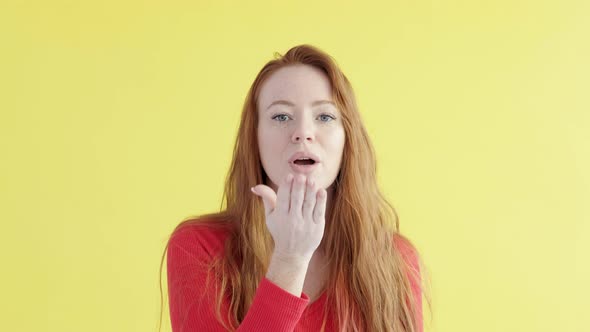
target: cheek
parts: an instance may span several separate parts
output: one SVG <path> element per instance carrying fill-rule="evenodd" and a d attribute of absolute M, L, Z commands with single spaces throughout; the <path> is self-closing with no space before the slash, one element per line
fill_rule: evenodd
<path fill-rule="evenodd" d="M 345 137 L 343 131 L 333 136 L 331 140 L 329 149 L 331 157 L 333 167 L 338 168 L 341 166 L 342 157 L 345 143 Z"/>
<path fill-rule="evenodd" d="M 270 128 L 267 129 L 263 129 L 259 131 L 258 143 L 262 159 L 269 163 L 277 163 L 283 157 L 282 152 L 284 149 L 285 143 L 285 139 L 284 134 Z"/>
<path fill-rule="evenodd" d="M 335 132 L 330 133 L 329 137 L 327 137 L 327 145 L 329 146 L 329 150 L 333 155 L 337 155 L 342 153 L 344 147 L 345 141 L 345 139 L 344 130 L 340 128 L 339 129 L 334 131 Z"/>
<path fill-rule="evenodd" d="M 265 122 L 266 123 L 261 123 L 259 128 L 258 130 L 259 140 L 266 141 L 278 138 L 281 134 L 281 130 L 275 126 Z"/>

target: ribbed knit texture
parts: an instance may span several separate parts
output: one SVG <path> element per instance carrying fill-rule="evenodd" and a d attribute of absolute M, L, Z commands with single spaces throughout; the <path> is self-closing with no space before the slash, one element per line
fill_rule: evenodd
<path fill-rule="evenodd" d="M 173 332 L 226 331 L 215 317 L 215 287 L 219 287 L 220 282 L 211 277 L 209 287 L 205 287 L 207 272 L 202 265 L 207 264 L 215 257 L 222 255 L 227 234 L 227 230 L 214 229 L 192 224 L 177 230 L 170 239 L 167 255 L 167 274 L 171 325 Z M 326 293 L 322 293 L 314 302 L 309 303 L 309 297 L 304 293 L 297 297 L 281 288 L 266 278 L 262 278 L 258 286 L 252 304 L 237 331 L 250 331 L 263 332 L 320 331 L 323 318 Z M 418 268 L 415 255 L 403 241 L 395 241 L 396 245 L 414 268 Z M 422 332 L 422 300 L 418 281 L 411 279 L 413 291 L 419 302 L 418 332 Z M 326 328 L 327 332 L 336 331 L 333 317 L 328 313 Z M 221 307 L 222 316 L 227 317 L 229 301 L 225 297 Z"/>

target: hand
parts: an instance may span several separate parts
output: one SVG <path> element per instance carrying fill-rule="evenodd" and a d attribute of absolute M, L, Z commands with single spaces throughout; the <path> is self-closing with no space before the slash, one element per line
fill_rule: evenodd
<path fill-rule="evenodd" d="M 274 190 L 266 185 L 260 184 L 252 188 L 253 193 L 261 197 L 264 202 L 266 225 L 274 241 L 274 249 L 273 256 L 289 259 L 310 259 L 322 240 L 325 227 L 325 214 L 327 195 L 326 189 L 316 188 L 316 184 L 301 174 L 295 176 L 289 174 L 278 187 L 278 194 L 275 194 Z"/>

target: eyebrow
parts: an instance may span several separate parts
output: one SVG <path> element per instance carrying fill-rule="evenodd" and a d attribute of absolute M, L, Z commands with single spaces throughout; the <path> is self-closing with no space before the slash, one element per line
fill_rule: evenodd
<path fill-rule="evenodd" d="M 290 106 L 294 108 L 295 104 L 289 101 L 285 100 L 277 100 L 273 102 L 267 107 L 267 111 L 271 106 L 279 104 Z M 323 104 L 330 104 L 336 107 L 336 106 L 334 103 L 334 102 L 327 100 L 317 100 L 319 101 L 314 101 L 311 106 L 315 106 Z"/>

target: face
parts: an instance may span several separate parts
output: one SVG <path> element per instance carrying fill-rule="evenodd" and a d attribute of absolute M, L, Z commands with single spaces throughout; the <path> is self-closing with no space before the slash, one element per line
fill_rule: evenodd
<path fill-rule="evenodd" d="M 318 188 L 327 188 L 331 186 L 339 172 L 345 140 L 345 135 L 340 112 L 332 99 L 330 82 L 327 76 L 317 68 L 306 65 L 294 65 L 281 68 L 266 79 L 261 86 L 258 101 L 258 141 L 262 165 L 271 182 L 267 184 L 277 191 L 277 184 L 282 182 L 288 173 L 301 174 L 314 180 Z M 293 154 L 302 151 L 312 153 L 320 159 L 313 165 L 311 170 L 298 170 L 289 161 Z"/>

